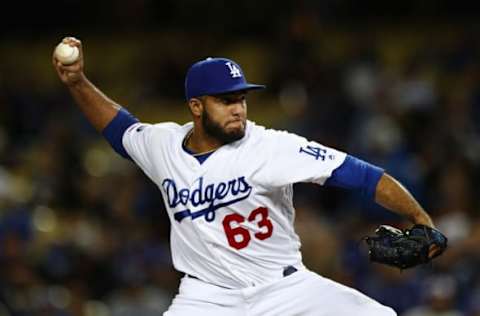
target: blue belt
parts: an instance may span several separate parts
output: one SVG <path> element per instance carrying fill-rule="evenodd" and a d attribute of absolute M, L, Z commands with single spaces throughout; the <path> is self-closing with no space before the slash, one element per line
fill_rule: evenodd
<path fill-rule="evenodd" d="M 283 277 L 289 276 L 290 275 L 298 271 L 295 267 L 291 266 L 288 266 L 284 268 L 283 273 Z"/>
<path fill-rule="evenodd" d="M 295 267 L 290 265 L 284 268 L 282 273 L 283 277 L 286 277 L 298 271 Z M 185 275 L 190 278 L 199 279 L 198 277 L 188 274 Z"/>

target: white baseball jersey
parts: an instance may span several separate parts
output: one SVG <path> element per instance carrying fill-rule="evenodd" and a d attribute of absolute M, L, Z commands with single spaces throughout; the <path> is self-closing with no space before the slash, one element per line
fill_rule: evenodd
<path fill-rule="evenodd" d="M 201 164 L 197 159 L 183 149 L 182 142 L 193 126 L 192 122 L 182 126 L 175 123 L 147 124 L 138 123 L 131 126 L 123 135 L 123 145 L 132 159 L 159 188 L 162 193 L 171 223 L 171 246 L 173 262 L 176 269 L 210 283 L 227 288 L 242 288 L 281 279 L 283 269 L 288 266 L 303 268 L 299 239 L 294 230 L 294 209 L 292 201 L 292 184 L 299 182 L 312 182 L 322 185 L 342 163 L 346 157 L 345 153 L 321 145 L 294 134 L 265 128 L 248 120 L 245 135 L 241 140 L 220 147 Z"/>

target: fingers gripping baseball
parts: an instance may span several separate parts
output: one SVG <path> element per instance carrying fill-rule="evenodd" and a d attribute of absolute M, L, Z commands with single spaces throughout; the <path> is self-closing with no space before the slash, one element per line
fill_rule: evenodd
<path fill-rule="evenodd" d="M 61 81 L 65 84 L 70 86 L 75 84 L 79 82 L 83 77 L 83 68 L 84 66 L 83 53 L 81 41 L 73 37 L 65 37 L 61 43 L 74 47 L 78 50 L 78 57 L 72 56 L 66 56 L 70 58 L 65 59 L 59 52 L 57 47 L 53 50 L 52 61 L 53 65 Z"/>

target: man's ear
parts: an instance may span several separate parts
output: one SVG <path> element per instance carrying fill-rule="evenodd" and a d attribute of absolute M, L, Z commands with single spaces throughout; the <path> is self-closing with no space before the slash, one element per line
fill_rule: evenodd
<path fill-rule="evenodd" d="M 195 117 L 199 117 L 202 115 L 203 111 L 204 104 L 203 103 L 200 99 L 196 98 L 191 98 L 188 103 L 188 105 L 193 116 Z"/>

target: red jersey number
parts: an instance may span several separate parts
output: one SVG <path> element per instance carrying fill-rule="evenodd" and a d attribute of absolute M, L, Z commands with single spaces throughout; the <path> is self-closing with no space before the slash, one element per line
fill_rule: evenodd
<path fill-rule="evenodd" d="M 225 216 L 222 223 L 226 234 L 227 240 L 230 246 L 238 250 L 247 247 L 251 239 L 251 236 L 249 230 L 240 226 L 246 219 L 240 214 L 235 213 Z M 273 225 L 268 216 L 268 209 L 265 207 L 259 207 L 251 212 L 248 217 L 248 222 L 256 222 L 257 225 L 262 231 L 255 233 L 254 237 L 260 240 L 264 240 L 270 237 L 273 232 Z"/>

